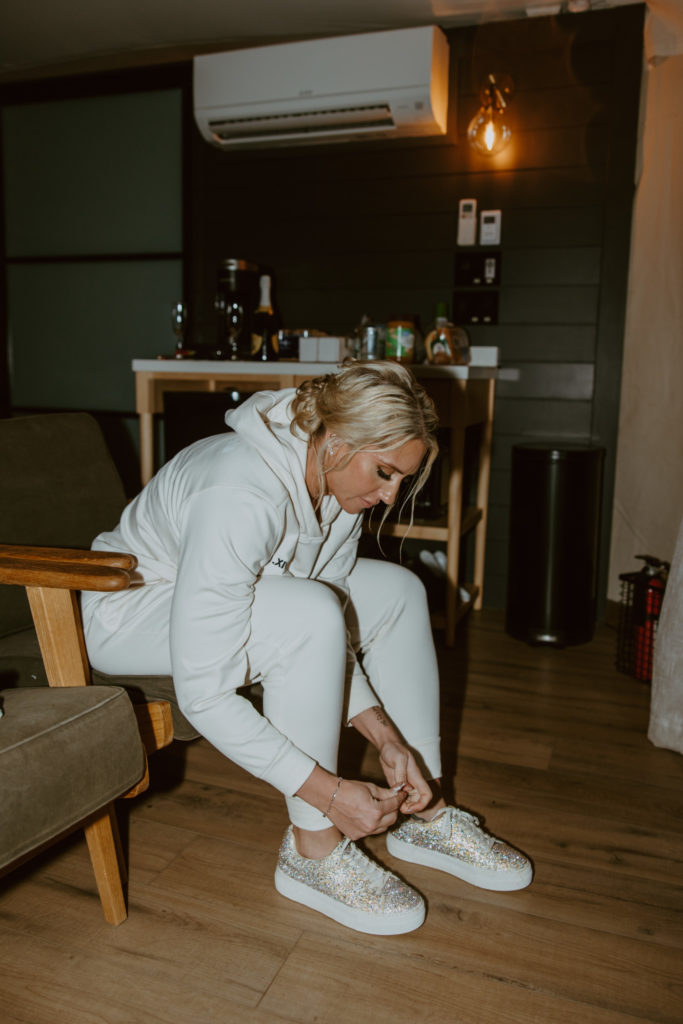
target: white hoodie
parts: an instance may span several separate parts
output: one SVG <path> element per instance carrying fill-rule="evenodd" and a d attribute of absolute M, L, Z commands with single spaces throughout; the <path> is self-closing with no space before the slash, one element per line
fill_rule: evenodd
<path fill-rule="evenodd" d="M 260 391 L 225 417 L 233 432 L 200 441 L 185 449 L 162 468 L 124 512 L 115 531 L 98 536 L 92 548 L 132 552 L 137 556 L 141 575 L 152 596 L 155 582 L 175 582 L 170 621 L 171 664 L 178 702 L 191 723 L 230 759 L 288 795 L 295 793 L 310 774 L 315 762 L 273 727 L 236 689 L 248 680 L 247 644 L 250 634 L 254 585 L 263 574 L 287 575 L 324 581 L 345 594 L 347 577 L 354 565 L 363 516 L 346 513 L 332 496 L 324 497 L 318 522 L 305 482 L 307 439 L 302 435 L 294 436 L 290 430 L 292 390 Z M 378 702 L 351 651 L 352 675 L 349 718 Z"/>

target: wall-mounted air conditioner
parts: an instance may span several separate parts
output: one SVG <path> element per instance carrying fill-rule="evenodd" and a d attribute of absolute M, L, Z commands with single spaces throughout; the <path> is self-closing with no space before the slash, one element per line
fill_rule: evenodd
<path fill-rule="evenodd" d="M 194 114 L 200 132 L 208 142 L 223 149 L 230 149 L 445 134 L 447 121 L 449 46 L 444 32 L 436 27 L 429 26 L 260 47 L 194 58 Z"/>

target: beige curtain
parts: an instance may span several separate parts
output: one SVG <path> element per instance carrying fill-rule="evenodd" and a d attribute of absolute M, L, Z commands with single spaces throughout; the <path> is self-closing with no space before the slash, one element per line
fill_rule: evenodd
<path fill-rule="evenodd" d="M 679 535 L 665 592 L 654 648 L 652 687 L 648 737 L 654 745 L 683 753 L 683 520 L 681 520 Z"/>
<path fill-rule="evenodd" d="M 683 93 L 683 5 L 680 0 L 649 0 L 645 28 L 645 57 L 641 114 L 641 133 L 632 237 L 610 564 L 609 598 L 619 600 L 618 574 L 636 568 L 635 556 L 645 552 L 672 562 L 656 638 L 648 737 L 654 745 L 683 752 L 683 117 L 680 100 Z"/>
<path fill-rule="evenodd" d="M 679 0 L 649 0 L 646 16 L 640 150 L 632 236 L 610 560 L 608 599 L 620 600 L 619 574 L 637 569 L 636 554 L 649 554 L 671 561 L 683 510 L 683 104 L 683 3 Z"/>

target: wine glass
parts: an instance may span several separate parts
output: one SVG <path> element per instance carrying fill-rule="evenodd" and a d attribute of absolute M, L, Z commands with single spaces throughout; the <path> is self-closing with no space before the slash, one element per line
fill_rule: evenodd
<path fill-rule="evenodd" d="M 234 301 L 226 307 L 226 326 L 229 350 L 231 360 L 237 360 L 239 357 L 239 347 L 238 342 L 243 330 L 244 324 L 244 309 L 238 302 Z"/>
<path fill-rule="evenodd" d="M 174 304 L 171 308 L 171 319 L 172 329 L 176 339 L 174 353 L 174 357 L 180 359 L 185 358 L 191 354 L 185 346 L 188 314 L 187 305 L 181 302 Z"/>
<path fill-rule="evenodd" d="M 244 323 L 244 308 L 235 297 L 219 292 L 214 299 L 214 307 L 218 316 L 218 335 L 214 355 L 216 359 L 238 360 L 240 356 L 239 342 L 243 333 Z"/>

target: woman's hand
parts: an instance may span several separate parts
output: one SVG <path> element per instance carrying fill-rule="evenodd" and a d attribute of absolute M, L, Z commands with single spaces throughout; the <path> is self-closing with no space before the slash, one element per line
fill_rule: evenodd
<path fill-rule="evenodd" d="M 396 822 L 399 810 L 406 799 L 406 794 L 402 791 L 398 792 L 367 782 L 343 779 L 333 803 L 328 812 L 327 817 L 344 835 L 353 840 L 384 832 Z"/>
<path fill-rule="evenodd" d="M 424 778 L 411 751 L 405 744 L 395 727 L 381 707 L 374 706 L 354 716 L 350 723 L 375 746 L 379 753 L 383 771 L 392 789 L 401 786 L 407 798 L 401 807 L 402 813 L 409 814 L 423 810 L 433 799 L 432 790 Z"/>
<path fill-rule="evenodd" d="M 402 786 L 407 798 L 401 807 L 402 813 L 409 814 L 423 810 L 431 801 L 433 797 L 432 790 L 422 774 L 410 749 L 398 740 L 387 740 L 379 750 L 380 762 L 385 775 L 392 789 Z"/>
<path fill-rule="evenodd" d="M 355 840 L 369 835 L 382 833 L 396 822 L 399 810 L 406 798 L 406 794 L 368 782 L 343 779 L 339 782 L 327 771 L 316 764 L 309 777 L 297 791 L 296 795 L 325 813 L 329 821 L 350 839 Z"/>

